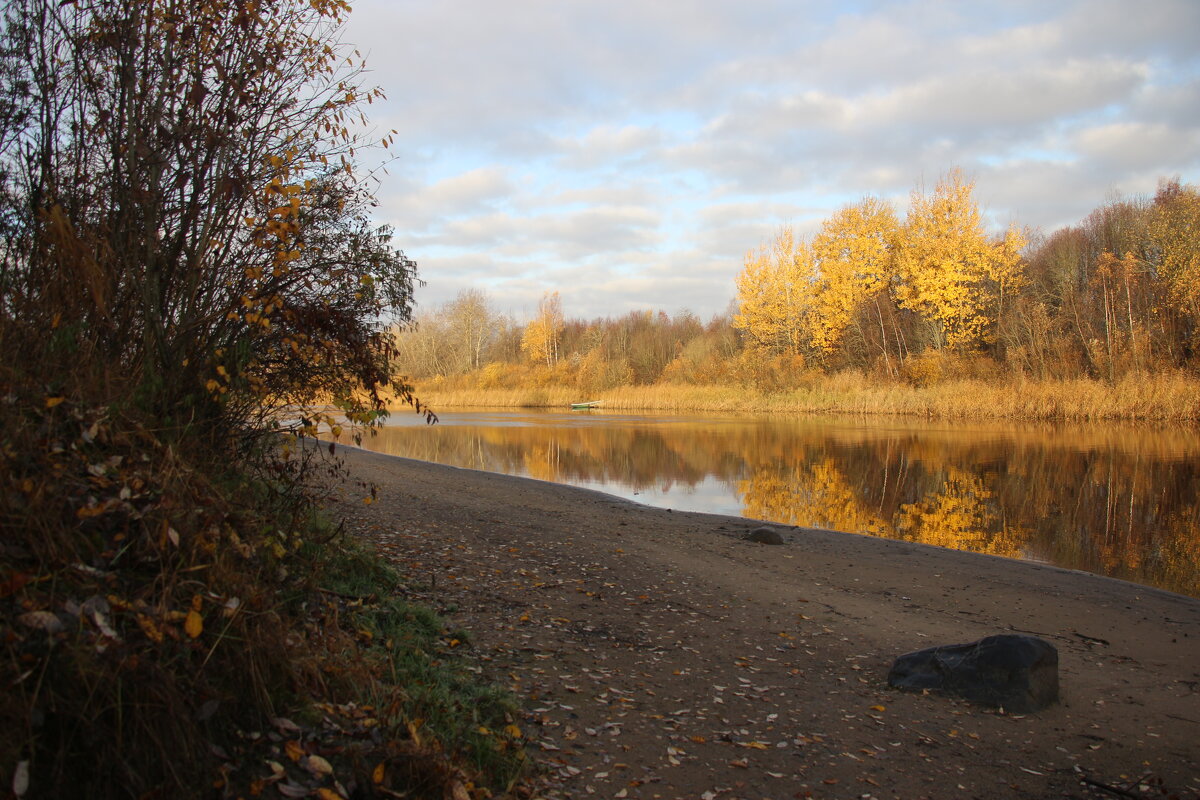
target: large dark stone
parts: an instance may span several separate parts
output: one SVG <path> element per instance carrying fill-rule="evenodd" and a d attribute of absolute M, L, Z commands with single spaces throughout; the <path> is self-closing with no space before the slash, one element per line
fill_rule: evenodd
<path fill-rule="evenodd" d="M 896 659 L 889 673 L 888 682 L 893 687 L 910 690 L 935 690 L 961 697 L 975 703 L 1017 713 L 1027 713 L 1040 710 L 1056 702 L 1059 695 L 1057 649 L 1040 638 L 1022 635 L 996 635 L 968 644 L 940 646 L 905 654 Z"/>

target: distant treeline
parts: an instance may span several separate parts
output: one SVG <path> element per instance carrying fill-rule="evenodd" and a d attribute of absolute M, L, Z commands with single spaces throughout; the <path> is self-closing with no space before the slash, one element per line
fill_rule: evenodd
<path fill-rule="evenodd" d="M 958 379 L 1063 381 L 1088 378 L 1109 383 L 1152 372 L 1194 373 L 1200 361 L 1200 192 L 1177 179 L 1161 181 L 1155 196 L 1108 200 L 1078 224 L 1046 235 L 1013 227 L 1001 237 L 987 237 L 970 183 L 953 170 L 927 195 L 915 191 L 905 219 L 879 199 L 867 198 L 836 213 L 810 241 L 782 229 L 774 240 L 747 254 L 730 311 L 705 322 L 691 313 L 633 312 L 618 318 L 565 319 L 557 291 L 544 296 L 535 319 L 525 322 L 494 312 L 485 293 L 474 289 L 422 315 L 399 335 L 398 370 L 426 388 L 469 390 L 569 387 L 585 395 L 624 386 L 652 384 L 742 386 L 769 393 L 809 385 L 820 376 L 852 371 L 869 380 L 925 386 Z"/>

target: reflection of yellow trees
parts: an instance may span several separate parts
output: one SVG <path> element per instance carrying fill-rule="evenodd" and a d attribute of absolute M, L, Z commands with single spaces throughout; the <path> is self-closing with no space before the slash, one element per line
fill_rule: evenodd
<path fill-rule="evenodd" d="M 1199 520 L 1197 510 L 1194 506 L 1189 512 L 1173 514 L 1164 523 L 1164 535 L 1155 555 L 1159 562 L 1157 572 L 1161 577 L 1158 582 L 1160 586 L 1195 597 L 1200 597 L 1200 538 L 1197 534 Z"/>
<path fill-rule="evenodd" d="M 878 514 L 865 506 L 862 499 L 851 486 L 830 457 L 814 463 L 798 466 L 786 473 L 777 468 L 761 467 L 755 469 L 750 478 L 739 482 L 738 489 L 745 516 L 788 524 L 809 526 L 877 535 L 890 535 L 892 526 Z"/>
<path fill-rule="evenodd" d="M 1022 553 L 1019 531 L 1002 524 L 990 500 L 993 496 L 980 477 L 954 467 L 947 467 L 945 479 L 940 488 L 914 503 L 902 505 L 898 516 L 898 530 L 902 537 L 913 541 L 945 547 L 1017 558 Z"/>
<path fill-rule="evenodd" d="M 542 445 L 534 445 L 524 451 L 524 461 L 526 472 L 530 477 L 551 482 L 561 480 L 561 470 L 559 454 L 559 448 L 552 443 Z"/>

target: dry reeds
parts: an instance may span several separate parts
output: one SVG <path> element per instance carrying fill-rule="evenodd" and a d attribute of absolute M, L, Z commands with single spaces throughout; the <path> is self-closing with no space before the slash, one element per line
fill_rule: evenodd
<path fill-rule="evenodd" d="M 601 409 L 646 411 L 898 414 L 933 418 L 1100 421 L 1200 421 L 1200 380 L 1183 372 L 1131 375 L 1113 383 L 1088 379 L 1034 381 L 1017 378 L 1006 380 L 953 379 L 927 386 L 875 379 L 854 370 L 827 375 L 816 374 L 796 388 L 767 392 L 749 387 L 678 384 L 628 386 L 599 392 L 585 399 L 599 400 Z M 434 410 L 462 407 L 563 408 L 580 399 L 576 390 L 563 386 L 505 389 L 448 389 L 418 385 L 417 392 Z"/>

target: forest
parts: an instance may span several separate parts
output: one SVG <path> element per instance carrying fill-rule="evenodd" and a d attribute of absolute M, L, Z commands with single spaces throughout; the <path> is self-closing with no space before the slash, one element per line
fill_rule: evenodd
<path fill-rule="evenodd" d="M 1105 397 L 1086 416 L 1145 416 L 1145 410 L 1122 407 L 1119 388 L 1151 380 L 1166 388 L 1159 411 L 1175 418 L 1196 418 L 1197 408 L 1187 400 L 1200 360 L 1200 192 L 1177 179 L 1161 179 L 1155 196 L 1109 199 L 1077 224 L 1046 234 L 1013 226 L 999 236 L 989 235 L 970 180 L 955 168 L 929 192 L 913 191 L 906 215 L 873 196 L 839 210 L 807 240 L 788 227 L 746 254 L 728 312 L 703 321 L 690 312 L 636 311 L 619 317 L 587 320 L 566 318 L 560 292 L 547 292 L 532 320 L 523 321 L 495 312 L 485 291 L 470 289 L 444 305 L 422 312 L 399 332 L 397 367 L 431 398 L 447 401 L 499 399 L 536 404 L 539 398 L 593 395 L 623 387 L 640 387 L 639 397 L 651 406 L 668 395 L 677 403 L 712 404 L 716 395 L 681 391 L 681 387 L 717 387 L 768 396 L 835 384 L 893 392 L 876 410 L 904 411 L 908 388 L 931 390 L 979 381 L 990 387 L 1088 385 Z"/>

